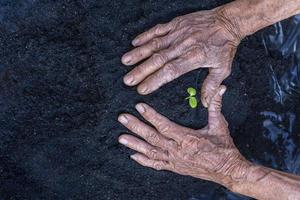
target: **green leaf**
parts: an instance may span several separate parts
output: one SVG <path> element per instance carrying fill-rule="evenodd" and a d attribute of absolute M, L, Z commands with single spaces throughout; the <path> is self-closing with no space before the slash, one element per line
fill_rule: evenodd
<path fill-rule="evenodd" d="M 191 108 L 196 108 L 198 103 L 197 104 L 197 99 L 195 97 L 191 97 L 190 99 L 189 97 L 189 104 Z"/>
<path fill-rule="evenodd" d="M 187 91 L 190 95 L 191 96 L 195 96 L 196 95 L 196 91 L 193 87 L 189 87 L 187 90 Z"/>

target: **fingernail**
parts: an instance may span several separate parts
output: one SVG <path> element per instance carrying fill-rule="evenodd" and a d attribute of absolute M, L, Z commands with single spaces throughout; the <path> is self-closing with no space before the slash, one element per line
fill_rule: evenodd
<path fill-rule="evenodd" d="M 144 113 L 145 111 L 144 105 L 143 107 L 141 104 L 137 104 L 136 106 L 136 110 L 137 109 L 139 113 Z"/>
<path fill-rule="evenodd" d="M 139 89 L 140 93 L 144 94 L 145 93 L 149 90 L 148 89 L 146 86 L 143 86 L 139 87 Z"/>
<path fill-rule="evenodd" d="M 206 109 L 208 106 L 207 101 L 207 97 L 206 99 L 205 97 L 201 99 L 203 105 Z"/>
<path fill-rule="evenodd" d="M 219 92 L 220 97 L 221 96 L 225 93 L 226 89 L 227 88 L 222 88 Z"/>
<path fill-rule="evenodd" d="M 121 138 L 119 139 L 119 143 L 120 143 L 124 145 L 125 145 L 129 142 L 125 139 L 123 138 Z"/>
<path fill-rule="evenodd" d="M 124 82 L 127 84 L 132 84 L 134 82 L 134 78 L 131 76 L 125 76 L 124 78 Z"/>
<path fill-rule="evenodd" d="M 132 42 L 132 43 L 134 46 L 138 44 L 139 43 L 139 39 L 134 39 Z"/>
<path fill-rule="evenodd" d="M 130 156 L 131 159 L 136 160 L 136 158 L 137 158 L 135 154 L 134 154 Z"/>
<path fill-rule="evenodd" d="M 128 122 L 128 120 L 126 116 L 122 115 L 120 117 L 119 115 L 118 121 L 122 123 L 123 124 L 127 124 Z"/>
<path fill-rule="evenodd" d="M 132 59 L 131 56 L 125 56 L 123 59 L 123 60 L 125 63 L 129 63 L 131 60 Z"/>

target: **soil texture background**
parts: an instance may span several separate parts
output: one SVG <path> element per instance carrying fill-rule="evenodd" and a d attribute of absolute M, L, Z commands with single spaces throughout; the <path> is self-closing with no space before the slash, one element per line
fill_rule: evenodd
<path fill-rule="evenodd" d="M 207 72 L 203 70 L 194 71 L 185 75 L 166 85 L 152 94 L 145 96 L 138 95 L 136 89 L 125 86 L 122 81 L 123 76 L 132 68 L 121 65 L 120 59 L 121 55 L 131 49 L 130 41 L 138 34 L 158 23 L 167 22 L 177 16 L 200 10 L 211 9 L 229 1 L 220 0 L 160 0 L 114 0 L 108 1 L 92 0 L 0 0 L 0 198 L 13 200 L 22 199 L 39 199 L 160 200 L 249 199 L 233 194 L 217 184 L 164 171 L 156 171 L 142 167 L 130 160 L 129 156 L 133 152 L 118 144 L 117 139 L 119 135 L 127 130 L 117 122 L 117 116 L 123 111 L 138 115 L 133 106 L 138 102 L 146 102 L 158 111 L 177 123 L 194 128 L 201 128 L 207 124 L 207 112 L 201 105 L 193 111 L 184 99 L 187 95 L 186 90 L 190 85 L 199 89 Z M 262 112 L 293 113 L 297 122 L 300 115 L 299 98 L 282 105 L 274 102 L 272 86 L 270 82 L 270 64 L 274 67 L 275 73 L 281 74 L 290 62 L 289 58 L 285 58 L 275 51 L 267 55 L 262 40 L 262 35 L 272 31 L 272 26 L 244 39 L 240 45 L 233 64 L 232 74 L 224 83 L 228 88 L 223 101 L 223 112 L 230 125 L 231 134 L 238 148 L 247 159 L 267 166 L 290 172 L 294 165 L 293 161 L 287 159 L 300 155 L 299 143 L 299 123 L 292 123 L 293 131 L 287 138 L 297 146 L 289 152 L 289 145 L 285 143 L 284 134 L 279 131 L 276 143 L 267 137 Z M 283 125 L 290 124 L 290 121 L 282 121 Z M 300 169 L 294 168 L 294 172 L 300 173 Z"/>

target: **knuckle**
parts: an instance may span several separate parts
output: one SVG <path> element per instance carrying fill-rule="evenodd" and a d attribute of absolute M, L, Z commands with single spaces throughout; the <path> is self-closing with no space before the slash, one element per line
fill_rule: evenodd
<path fill-rule="evenodd" d="M 150 131 L 146 138 L 147 141 L 152 144 L 157 144 L 159 141 L 158 135 L 155 133 L 151 131 L 151 133 Z"/>
<path fill-rule="evenodd" d="M 152 158 L 153 159 L 158 159 L 158 153 L 156 149 L 151 149 L 148 153 L 148 157 Z"/>
<path fill-rule="evenodd" d="M 135 67 L 132 72 L 131 74 L 135 76 L 138 76 L 140 74 L 144 74 L 145 72 L 144 66 L 142 65 Z"/>
<path fill-rule="evenodd" d="M 137 49 L 133 50 L 133 52 L 132 56 L 135 57 L 142 57 L 144 55 L 145 51 L 144 47 L 138 47 L 140 48 L 135 48 Z"/>
<path fill-rule="evenodd" d="M 140 131 L 140 127 L 136 125 L 134 124 L 136 123 L 132 123 L 130 126 L 131 129 L 137 132 L 139 132 Z"/>
<path fill-rule="evenodd" d="M 155 34 L 158 35 L 160 34 L 162 27 L 163 29 L 163 24 L 157 24 L 155 27 Z"/>
<path fill-rule="evenodd" d="M 194 157 L 191 155 L 186 153 L 182 155 L 183 160 L 190 161 L 190 160 L 194 160 Z"/>
<path fill-rule="evenodd" d="M 177 143 L 173 140 L 168 140 L 166 144 L 168 150 L 169 149 L 177 149 Z"/>
<path fill-rule="evenodd" d="M 156 113 L 149 112 L 147 117 L 149 118 L 151 124 L 158 125 L 158 127 L 160 123 L 161 123 L 159 119 L 157 118 Z"/>
<path fill-rule="evenodd" d="M 169 131 L 171 127 L 168 123 L 164 122 L 158 122 L 157 125 L 157 129 L 160 131 L 158 132 L 165 133 Z"/>
<path fill-rule="evenodd" d="M 162 45 L 162 40 L 158 38 L 154 38 L 151 43 L 151 45 L 152 45 L 154 49 L 159 49 Z"/>
<path fill-rule="evenodd" d="M 167 60 L 165 55 L 162 53 L 157 53 L 153 54 L 153 60 L 154 64 L 158 66 L 163 65 L 166 61 Z"/>
<path fill-rule="evenodd" d="M 165 133 L 169 131 L 171 127 L 170 126 L 169 124 L 161 123 L 159 123 L 158 128 L 159 129 L 161 133 Z"/>
<path fill-rule="evenodd" d="M 204 63 L 205 60 L 203 59 L 204 55 L 203 57 L 203 52 L 200 47 L 195 47 L 193 48 L 186 53 L 185 57 L 191 61 L 191 62 L 196 63 Z M 198 68 L 198 66 L 194 67 L 192 68 Z"/>
<path fill-rule="evenodd" d="M 191 47 L 191 52 L 192 52 L 196 55 L 194 56 L 199 56 L 199 53 L 201 55 L 204 51 L 203 50 L 204 48 L 202 44 L 200 43 L 196 44 Z"/>
<path fill-rule="evenodd" d="M 157 162 L 153 163 L 153 168 L 157 170 L 161 170 L 165 167 L 164 166 L 162 162 Z"/>
<path fill-rule="evenodd" d="M 163 70 L 165 71 L 163 72 L 169 76 L 167 76 L 169 81 L 170 80 L 171 80 L 177 77 L 179 73 L 179 69 L 176 67 L 175 66 L 173 63 L 170 63 L 166 65 Z"/>
<path fill-rule="evenodd" d="M 214 111 L 220 111 L 221 109 L 221 100 L 219 99 L 215 99 L 210 103 L 212 103 L 212 107 L 211 105 L 212 109 L 209 110 Z"/>

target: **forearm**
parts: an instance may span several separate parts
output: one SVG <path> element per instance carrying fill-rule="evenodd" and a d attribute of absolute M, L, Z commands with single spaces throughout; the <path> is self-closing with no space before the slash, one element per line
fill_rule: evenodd
<path fill-rule="evenodd" d="M 300 13 L 300 0 L 241 0 L 237 0 L 217 8 L 218 12 L 223 20 L 232 28 L 236 30 L 235 34 L 242 38 L 255 32 L 263 28 L 287 18 Z"/>
<path fill-rule="evenodd" d="M 268 168 L 260 166 L 251 166 L 248 171 L 246 178 L 234 184 L 229 188 L 234 192 L 238 193 L 258 199 L 262 200 L 266 199 L 267 200 L 271 199 L 274 200 L 296 200 L 300 199 L 300 176 L 293 175 Z"/>

